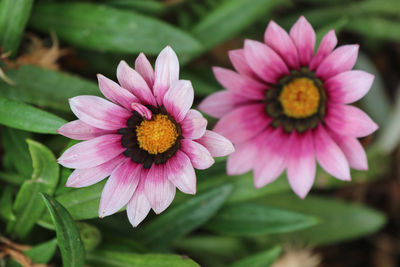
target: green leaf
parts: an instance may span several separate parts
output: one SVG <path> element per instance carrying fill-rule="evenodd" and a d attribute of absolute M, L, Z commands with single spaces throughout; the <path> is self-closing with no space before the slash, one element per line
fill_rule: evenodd
<path fill-rule="evenodd" d="M 87 263 L 93 266 L 100 267 L 126 267 L 130 266 L 141 267 L 197 267 L 200 266 L 186 256 L 173 255 L 161 254 L 138 254 L 123 252 L 108 251 L 100 250 L 87 254 Z"/>
<path fill-rule="evenodd" d="M 17 53 L 18 47 L 23 33 L 27 22 L 29 18 L 33 0 L 0 0 L 0 45 L 5 53 L 11 51 L 13 56 Z"/>
<path fill-rule="evenodd" d="M 210 48 L 233 37 L 235 34 L 239 33 L 252 23 L 262 16 L 267 16 L 278 6 L 286 5 L 290 1 L 274 0 L 230 0 L 228 1 L 223 1 L 221 5 L 212 11 L 197 24 L 193 29 L 193 34 L 208 48 Z"/>
<path fill-rule="evenodd" d="M 87 223 L 81 222 L 76 222 L 77 228 L 80 233 L 81 238 L 86 251 L 91 251 L 93 250 L 100 244 L 102 237 L 100 230 L 94 226 Z"/>
<path fill-rule="evenodd" d="M 0 217 L 6 220 L 7 221 L 15 221 L 15 215 L 14 215 L 12 210 L 13 200 L 13 196 L 12 189 L 10 186 L 6 186 L 2 192 L 1 191 L 0 204 L 0 208 L 1 206 L 0 213 Z"/>
<path fill-rule="evenodd" d="M 35 246 L 30 249 L 26 251 L 24 251 L 24 254 L 30 258 L 33 262 L 33 263 L 40 264 L 45 264 L 49 262 L 55 254 L 57 246 L 57 239 L 53 239 L 51 240 L 46 242 Z"/>
<path fill-rule="evenodd" d="M 56 130 L 64 124 L 66 123 L 66 121 L 52 114 L 29 105 L 23 103 L 8 99 L 0 97 L 0 124 L 15 128 L 32 132 L 52 134 L 57 134 Z"/>
<path fill-rule="evenodd" d="M 53 222 L 55 226 L 58 245 L 60 249 L 62 258 L 63 266 L 66 267 L 78 267 L 84 265 L 84 261 L 85 253 L 83 244 L 78 230 L 71 216 L 65 208 L 52 197 L 46 194 L 42 194 L 43 200 L 51 216 Z"/>
<path fill-rule="evenodd" d="M 22 184 L 26 179 L 23 175 L 17 173 L 1 172 L 0 173 L 0 180 L 13 185 L 17 185 L 18 186 Z"/>
<path fill-rule="evenodd" d="M 197 228 L 209 220 L 218 210 L 223 204 L 231 192 L 234 187 L 230 184 L 224 184 L 198 194 L 185 202 L 167 211 L 149 224 L 141 228 L 138 228 L 137 236 L 142 244 L 147 245 L 153 249 L 160 249 L 165 247 L 173 241 L 183 236 Z"/>
<path fill-rule="evenodd" d="M 68 102 L 69 98 L 79 95 L 101 95 L 96 83 L 87 80 L 74 75 L 68 74 L 63 72 L 46 69 L 37 66 L 29 65 L 25 65 L 15 69 L 8 69 L 5 75 L 15 82 L 15 85 L 10 85 L 0 80 L 0 95 L 6 98 L 29 103 L 42 107 L 52 108 L 51 109 L 70 112 L 70 108 Z"/>
<path fill-rule="evenodd" d="M 376 231 L 384 225 L 386 220 L 385 216 L 379 212 L 363 206 L 336 199 L 331 199 L 322 197 L 310 196 L 303 200 L 292 194 L 279 194 L 272 195 L 260 200 L 261 203 L 308 214 L 313 216 L 317 216 L 321 219 L 321 223 L 311 228 L 298 231 L 291 234 L 275 235 L 268 240 L 278 242 L 291 241 L 303 245 L 325 245 L 353 239 L 370 234 Z"/>
<path fill-rule="evenodd" d="M 281 247 L 277 246 L 274 247 L 266 251 L 252 255 L 241 260 L 233 264 L 232 267 L 268 267 L 272 265 L 277 259 L 282 251 Z"/>
<path fill-rule="evenodd" d="M 160 14 L 165 11 L 166 7 L 166 5 L 162 2 L 155 0 L 144 0 L 146 1 L 140 0 L 105 0 L 105 4 L 118 8 L 127 10 L 125 9 L 136 11 L 140 13 L 152 15 L 156 15 Z"/>
<path fill-rule="evenodd" d="M 365 16 L 362 16 L 351 19 L 350 23 L 346 27 L 346 29 L 366 36 L 370 38 L 375 38 L 379 39 L 384 40 L 400 41 L 400 33 L 399 29 L 400 25 L 400 21 L 393 20 L 380 17 Z"/>
<path fill-rule="evenodd" d="M 255 203 L 238 203 L 223 207 L 205 226 L 207 229 L 220 234 L 232 236 L 239 236 L 248 237 L 257 236 L 275 233 L 281 233 L 292 232 L 301 229 L 307 228 L 314 226 L 318 223 L 318 219 L 315 217 L 296 212 L 281 209 Z"/>
<path fill-rule="evenodd" d="M 28 178 L 32 175 L 32 161 L 26 140 L 32 136 L 29 133 L 6 127 L 3 127 L 2 132 L 2 142 L 4 149 L 4 157 L 11 162 L 14 167 L 23 177 Z"/>
<path fill-rule="evenodd" d="M 39 3 L 35 5 L 30 22 L 30 26 L 37 30 L 47 33 L 52 28 L 60 38 L 74 45 L 81 47 L 103 51 L 126 53 L 137 53 L 142 52 L 153 55 L 158 54 L 165 46 L 170 45 L 178 54 L 195 52 L 201 49 L 199 42 L 190 35 L 174 27 L 156 19 L 132 12 L 110 8 L 102 5 L 85 3 Z"/>
<path fill-rule="evenodd" d="M 42 192 L 49 194 L 53 193 L 58 182 L 59 174 L 59 167 L 54 156 L 50 150 L 43 145 L 32 140 L 27 140 L 33 163 L 33 171 L 32 178 L 24 182 L 17 195 L 13 208 L 17 219 L 13 222 L 10 222 L 7 227 L 7 231 L 16 233 L 21 238 L 26 236 L 31 230 L 36 222 L 40 217 L 45 207 L 42 201 L 41 201 L 39 193 Z"/>
<path fill-rule="evenodd" d="M 341 17 L 341 18 L 332 23 L 329 24 L 324 26 L 323 28 L 318 29 L 318 31 L 316 33 L 316 50 L 319 46 L 320 42 L 325 35 L 326 34 L 331 30 L 335 30 L 335 34 L 339 34 L 349 22 L 349 19 L 346 17 Z"/>

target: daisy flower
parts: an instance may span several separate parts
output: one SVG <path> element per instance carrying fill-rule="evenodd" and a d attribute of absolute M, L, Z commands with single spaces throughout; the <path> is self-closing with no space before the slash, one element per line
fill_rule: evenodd
<path fill-rule="evenodd" d="M 165 210 L 172 202 L 177 188 L 186 194 L 196 194 L 196 177 L 194 169 L 207 169 L 214 163 L 213 157 L 226 156 L 234 151 L 233 145 L 224 137 L 212 131 L 206 130 L 207 120 L 197 111 L 191 108 L 194 97 L 191 81 L 179 80 L 179 64 L 177 56 L 170 47 L 166 47 L 159 55 L 156 61 L 154 70 L 144 54 L 140 54 L 136 60 L 134 70 L 124 61 L 120 62 L 117 71 L 118 84 L 99 74 L 98 81 L 100 90 L 109 101 L 96 96 L 78 96 L 70 99 L 71 110 L 79 118 L 62 126 L 57 132 L 69 138 L 86 141 L 78 143 L 65 151 L 58 161 L 63 166 L 74 169 L 65 186 L 70 187 L 82 187 L 89 186 L 109 177 L 102 192 L 99 209 L 99 217 L 108 216 L 118 211 L 126 205 L 128 217 L 133 226 L 137 226 L 147 215 L 151 208 L 158 214 Z"/>
<path fill-rule="evenodd" d="M 357 138 L 371 135 L 378 127 L 363 111 L 349 104 L 358 100 L 366 94 L 371 86 L 374 76 L 361 70 L 351 70 L 355 64 L 358 52 L 359 45 L 344 45 L 336 48 L 337 39 L 333 30 L 329 31 L 323 38 L 315 54 L 316 35 L 311 25 L 304 17 L 300 17 L 288 33 L 273 21 L 269 23 L 264 36 L 264 43 L 252 40 L 245 40 L 243 49 L 229 51 L 229 57 L 236 71 L 217 67 L 213 69 L 216 78 L 227 90 L 212 94 L 200 104 L 199 109 L 210 115 L 220 119 L 213 130 L 229 139 L 235 144 L 236 151 L 229 156 L 227 164 L 228 175 L 237 175 L 253 170 L 255 187 L 260 188 L 274 181 L 286 169 L 289 184 L 296 194 L 302 198 L 307 195 L 314 182 L 316 170 L 316 160 L 327 173 L 341 180 L 350 180 L 350 167 L 360 170 L 367 170 L 368 166 L 365 152 Z"/>

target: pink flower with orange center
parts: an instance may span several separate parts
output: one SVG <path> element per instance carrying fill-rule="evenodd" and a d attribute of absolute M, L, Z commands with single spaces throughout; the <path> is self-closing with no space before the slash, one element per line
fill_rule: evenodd
<path fill-rule="evenodd" d="M 206 130 L 207 120 L 197 111 L 191 108 L 194 97 L 191 81 L 179 80 L 179 64 L 177 56 L 170 47 L 166 47 L 157 58 L 154 71 L 144 54 L 140 54 L 135 63 L 135 70 L 122 60 L 117 69 L 118 84 L 99 74 L 98 79 L 100 91 L 111 101 L 95 96 L 78 96 L 70 99 L 70 107 L 79 120 L 67 123 L 58 130 L 59 133 L 72 139 L 87 140 L 71 147 L 58 159 L 59 163 L 66 167 L 75 169 L 68 179 L 66 186 L 73 187 L 82 187 L 89 186 L 109 177 L 102 192 L 99 210 L 99 217 L 108 216 L 118 211 L 126 205 L 128 217 L 133 226 L 137 226 L 147 215 L 151 208 L 158 214 L 165 210 L 174 199 L 176 187 L 186 194 L 196 194 L 196 177 L 194 169 L 208 169 L 214 162 L 213 157 L 226 156 L 234 151 L 232 143 L 222 136 L 212 131 Z"/>
<path fill-rule="evenodd" d="M 264 36 L 265 43 L 251 40 L 245 40 L 244 48 L 230 51 L 229 56 L 236 71 L 215 67 L 214 72 L 217 79 L 227 90 L 215 93 L 208 97 L 200 104 L 199 109 L 220 119 L 213 130 L 229 139 L 235 144 L 236 151 L 229 156 L 227 166 L 228 175 L 237 175 L 253 170 L 255 187 L 260 188 L 272 182 L 286 169 L 288 180 L 294 192 L 302 198 L 307 195 L 313 184 L 315 177 L 317 161 L 326 172 L 341 180 L 350 180 L 350 167 L 360 170 L 367 170 L 368 166 L 365 152 L 357 138 L 369 135 L 379 128 L 364 112 L 353 106 L 347 105 L 361 99 L 370 89 L 374 76 L 363 71 L 352 69 L 356 61 L 359 45 L 344 45 L 336 48 L 337 39 L 333 30 L 327 33 L 323 38 L 318 49 L 314 52 L 316 35 L 311 25 L 304 17 L 300 17 L 288 33 L 273 21 L 269 23 Z"/>

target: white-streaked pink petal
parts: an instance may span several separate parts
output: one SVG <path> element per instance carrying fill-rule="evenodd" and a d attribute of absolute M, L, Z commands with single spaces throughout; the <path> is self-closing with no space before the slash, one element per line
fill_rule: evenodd
<path fill-rule="evenodd" d="M 289 70 L 286 65 L 286 64 L 278 54 L 272 49 L 266 45 L 260 42 L 251 40 L 246 40 L 244 46 L 245 55 L 246 59 L 250 66 L 253 71 L 263 80 L 270 83 L 277 83 L 280 78 L 285 75 L 289 74 Z"/>
<path fill-rule="evenodd" d="M 327 113 L 325 117 L 325 121 L 327 126 L 332 130 L 342 135 L 348 136 L 359 137 L 364 137 L 370 135 L 378 129 L 378 125 L 364 112 L 358 108 L 353 106 L 338 104 L 329 104 L 327 107 Z"/>
<path fill-rule="evenodd" d="M 193 104 L 194 96 L 194 91 L 191 82 L 186 80 L 179 80 L 173 84 L 171 88 L 165 93 L 163 102 L 164 106 L 169 113 L 169 114 L 173 116 L 177 122 L 181 122 L 183 120 Z"/>
<path fill-rule="evenodd" d="M 135 69 L 143 78 L 147 83 L 149 87 L 149 88 L 153 88 L 154 82 L 154 72 L 153 68 L 147 57 L 142 53 L 141 52 L 135 61 Z"/>
<path fill-rule="evenodd" d="M 151 105 L 155 106 L 156 102 L 152 92 L 147 83 L 139 73 L 138 73 L 132 68 L 123 60 L 119 64 L 117 70 L 117 78 L 121 86 L 126 89 L 132 93 L 138 98 L 139 98 L 142 103 L 146 105 Z"/>
<path fill-rule="evenodd" d="M 197 139 L 203 136 L 206 130 L 207 125 L 207 121 L 198 110 L 190 109 L 183 120 L 180 124 L 182 129 L 182 133 L 184 137 L 184 138 L 191 139 Z"/>
<path fill-rule="evenodd" d="M 319 125 L 313 132 L 314 143 L 314 147 L 316 158 L 318 162 L 324 170 L 333 176 L 341 180 L 348 181 L 351 179 L 349 165 L 344 154 L 337 144 L 335 143 L 322 125 Z"/>
<path fill-rule="evenodd" d="M 158 214 L 162 212 L 171 204 L 173 200 L 175 195 L 176 189 L 175 185 L 171 183 L 168 179 L 167 173 L 165 169 L 166 168 L 164 164 L 157 165 L 153 164 L 148 173 L 145 183 L 145 191 L 146 197 L 155 213 Z"/>
<path fill-rule="evenodd" d="M 331 101 L 339 102 L 347 104 L 354 102 L 360 99 L 366 95 L 370 88 L 372 84 L 374 79 L 374 75 L 360 70 L 353 70 L 340 73 L 330 78 L 324 83 L 324 87 L 328 92 Z"/>
<path fill-rule="evenodd" d="M 187 194 L 196 194 L 196 175 L 192 164 L 188 156 L 183 152 L 178 150 L 175 155 L 168 160 L 166 164 L 166 169 L 168 180 L 174 184 L 179 190 Z"/>
<path fill-rule="evenodd" d="M 271 121 L 271 118 L 266 115 L 265 108 L 265 104 L 253 104 L 244 106 L 238 108 L 229 113 L 218 121 L 213 130 L 218 133 L 222 135 L 230 140 L 234 143 L 239 143 L 247 140 L 255 136 L 267 127 Z"/>
<path fill-rule="evenodd" d="M 234 152 L 235 150 L 232 143 L 226 138 L 221 135 L 216 133 L 212 131 L 206 130 L 203 136 L 199 139 L 195 140 L 197 142 L 203 145 L 210 152 L 211 156 L 215 157 L 219 157 L 226 156 Z"/>
<path fill-rule="evenodd" d="M 114 131 L 100 129 L 87 124 L 80 120 L 76 120 L 65 124 L 58 129 L 57 132 L 62 135 L 72 139 L 79 140 L 87 140 L 106 134 L 112 133 Z"/>
<path fill-rule="evenodd" d="M 81 120 L 86 123 L 94 127 L 106 130 L 115 130 L 126 127 L 127 119 L 132 115 L 129 111 L 102 98 L 95 96 L 77 96 L 70 99 L 69 100 L 72 112 Z"/>
<path fill-rule="evenodd" d="M 334 30 L 330 30 L 323 38 L 316 53 L 312 59 L 310 63 L 310 70 L 315 70 L 319 65 L 333 50 L 336 46 L 338 41 Z"/>
<path fill-rule="evenodd" d="M 120 164 L 126 161 L 128 159 L 122 154 L 113 159 L 102 164 L 92 168 L 82 169 L 75 169 L 69 177 L 66 183 L 66 186 L 69 187 L 79 188 L 89 186 L 95 184 L 99 182 L 110 175 L 115 168 Z"/>
<path fill-rule="evenodd" d="M 150 204 L 147 199 L 145 195 L 144 189 L 145 183 L 145 177 L 143 178 L 144 173 L 142 171 L 142 178 L 139 183 L 136 190 L 133 195 L 131 199 L 128 203 L 126 208 L 127 212 L 128 218 L 133 227 L 137 226 L 142 222 L 149 212 L 151 208 Z"/>
<path fill-rule="evenodd" d="M 308 66 L 313 56 L 316 39 L 316 35 L 314 30 L 310 23 L 306 20 L 304 16 L 301 16 L 297 21 L 292 27 L 290 31 L 290 36 L 295 44 L 298 52 L 300 63 L 303 66 Z"/>
<path fill-rule="evenodd" d="M 220 118 L 228 113 L 233 110 L 240 105 L 243 104 L 249 103 L 249 99 L 243 97 L 243 96 L 231 93 L 230 91 L 224 90 L 212 94 L 207 97 L 199 104 L 198 109 L 207 114 L 216 118 Z"/>
<path fill-rule="evenodd" d="M 213 67 L 213 71 L 216 78 L 221 85 L 229 91 L 236 94 L 243 96 L 249 99 L 258 100 L 265 98 L 265 93 L 267 86 L 259 82 L 254 79 L 247 76 L 241 75 L 231 70 L 223 68 L 217 67 Z"/>
<path fill-rule="evenodd" d="M 342 72 L 350 70 L 354 67 L 357 57 L 358 53 L 359 45 L 344 45 L 337 48 L 329 55 L 323 60 L 316 70 L 316 76 L 324 80 L 325 80 Z"/>
<path fill-rule="evenodd" d="M 235 49 L 237 50 L 232 50 L 228 51 L 228 55 L 232 63 L 232 64 L 236 71 L 242 75 L 257 79 L 256 75 L 250 67 L 246 60 L 243 49 Z"/>
<path fill-rule="evenodd" d="M 120 105 L 126 109 L 130 110 L 131 108 L 131 104 L 140 101 L 134 95 L 127 90 L 120 87 L 118 84 L 104 76 L 100 74 L 97 75 L 98 80 L 98 84 L 101 92 L 102 92 L 104 96 L 113 102 Z"/>
<path fill-rule="evenodd" d="M 91 168 L 97 166 L 106 162 L 114 158 L 123 152 L 125 149 L 121 144 L 121 135 L 113 134 L 109 134 L 107 135 L 103 135 L 90 140 L 79 143 L 66 150 L 58 160 L 59 163 L 64 166 L 70 168 L 82 169 Z"/>
<path fill-rule="evenodd" d="M 135 163 L 128 159 L 127 161 L 126 161 L 113 171 L 110 177 L 107 181 L 105 185 L 100 199 L 99 212 L 99 217 L 102 218 L 108 216 L 117 212 L 126 205 L 133 195 L 141 177 L 141 173 L 142 165 Z"/>
<path fill-rule="evenodd" d="M 145 106 L 139 103 L 132 103 L 131 107 L 133 111 L 135 111 L 139 113 L 142 117 L 148 119 L 146 120 L 151 120 L 152 116 L 152 112 Z"/>
<path fill-rule="evenodd" d="M 164 96 L 166 92 L 173 84 L 179 80 L 179 62 L 177 56 L 171 47 L 168 46 L 162 50 L 156 60 L 155 67 L 155 80 L 153 90 L 155 96 L 159 105 L 162 105 L 163 103 Z"/>
<path fill-rule="evenodd" d="M 242 143 L 235 146 L 235 152 L 229 155 L 227 162 L 227 175 L 238 175 L 243 174 L 249 171 L 254 168 L 254 163 L 258 160 L 257 156 L 258 154 L 258 150 L 260 149 L 259 145 L 259 141 L 257 137 L 250 140 Z"/>
<path fill-rule="evenodd" d="M 210 153 L 205 147 L 198 143 L 189 139 L 182 139 L 181 142 L 181 149 L 190 159 L 194 168 L 202 170 L 206 169 L 212 166 L 215 162 L 213 158 Z"/>
<path fill-rule="evenodd" d="M 296 69 L 298 69 L 300 65 L 296 46 L 295 45 L 290 37 L 286 31 L 276 23 L 274 21 L 270 21 L 264 35 L 264 40 L 266 44 L 272 48 L 282 57 L 289 67 Z"/>

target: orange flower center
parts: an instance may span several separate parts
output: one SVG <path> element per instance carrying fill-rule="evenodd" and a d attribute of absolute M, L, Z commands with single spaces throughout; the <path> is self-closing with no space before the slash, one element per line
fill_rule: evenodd
<path fill-rule="evenodd" d="M 320 100 L 320 95 L 318 87 L 315 85 L 314 81 L 308 78 L 303 77 L 301 78 L 295 78 L 289 83 L 284 86 L 279 96 L 279 100 L 283 108 L 284 114 L 290 117 L 297 118 L 305 118 L 310 116 L 314 114 L 318 111 Z"/>
<path fill-rule="evenodd" d="M 155 114 L 151 120 L 143 120 L 136 128 L 137 139 L 139 144 L 140 148 L 146 151 L 150 154 L 157 154 L 162 153 L 166 151 L 174 145 L 178 137 L 177 129 L 175 125 L 167 115 L 159 114 Z"/>

